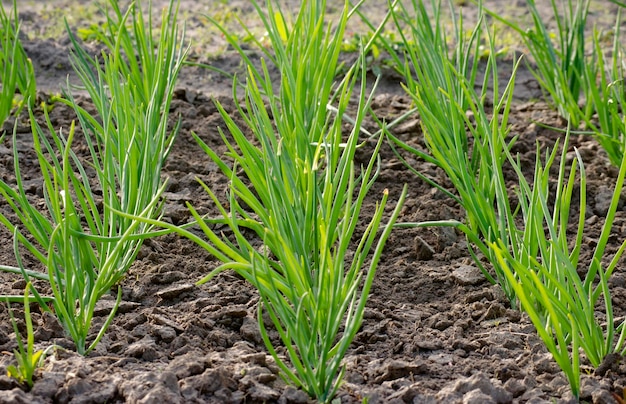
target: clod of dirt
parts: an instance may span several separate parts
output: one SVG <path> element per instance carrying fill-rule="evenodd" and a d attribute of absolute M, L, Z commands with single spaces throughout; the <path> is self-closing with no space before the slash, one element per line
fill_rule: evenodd
<path fill-rule="evenodd" d="M 418 360 L 410 362 L 399 360 L 378 360 L 370 363 L 370 373 L 373 377 L 374 383 L 379 384 L 383 382 L 405 377 L 412 375 L 416 375 L 426 373 L 428 370 L 428 366 L 424 363 Z"/>
<path fill-rule="evenodd" d="M 15 388 L 7 391 L 3 391 L 2 402 L 8 404 L 34 404 L 45 403 L 45 401 L 41 399 L 37 399 L 33 400 L 28 394 L 19 388 Z"/>
<path fill-rule="evenodd" d="M 279 399 L 279 404 L 285 404 L 289 403 L 294 404 L 304 404 L 309 402 L 309 396 L 301 390 L 296 389 L 291 386 L 287 386 L 283 392 L 282 396 Z"/>
<path fill-rule="evenodd" d="M 452 384 L 443 388 L 436 396 L 442 402 L 453 402 L 462 401 L 464 403 L 472 403 L 474 404 L 491 402 L 492 403 L 508 403 L 512 401 L 512 395 L 504 388 L 499 380 L 495 379 L 489 379 L 483 372 L 479 372 L 469 377 L 458 380 Z"/>
<path fill-rule="evenodd" d="M 175 404 L 183 402 L 176 376 L 172 372 L 164 371 L 162 372 L 143 372 L 128 380 L 122 380 L 118 387 L 119 391 L 127 402 L 140 403 L 168 403 Z"/>
<path fill-rule="evenodd" d="M 452 277 L 462 285 L 475 285 L 481 283 L 485 281 L 485 277 L 482 273 L 477 267 L 468 265 L 462 265 L 454 270 L 452 273 Z"/>
<path fill-rule="evenodd" d="M 415 251 L 415 255 L 418 260 L 424 260 L 424 261 L 432 259 L 435 253 L 435 251 L 424 239 L 419 236 L 415 236 L 415 245 L 414 249 Z"/>

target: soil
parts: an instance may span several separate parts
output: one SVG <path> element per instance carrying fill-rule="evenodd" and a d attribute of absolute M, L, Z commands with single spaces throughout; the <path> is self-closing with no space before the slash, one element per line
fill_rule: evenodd
<path fill-rule="evenodd" d="M 30 392 L 6 376 L 6 366 L 12 363 L 16 341 L 5 305 L 0 308 L 0 403 L 174 403 L 263 402 L 304 403 L 310 401 L 305 393 L 285 385 L 261 339 L 256 320 L 258 294 L 235 273 L 223 273 L 202 287 L 194 284 L 219 264 L 212 256 L 188 240 L 168 234 L 145 243 L 123 283 L 121 308 L 97 349 L 85 358 L 72 352 L 72 343 L 54 319 L 32 306 L 37 349 L 58 346 L 47 358 Z M 573 401 L 567 380 L 542 344 L 527 316 L 512 308 L 498 286 L 488 284 L 470 257 L 465 238 L 452 229 L 395 229 L 387 243 L 367 305 L 364 322 L 345 358 L 345 381 L 337 397 L 343 403 L 363 402 L 376 403 L 533 403 Z M 231 80 L 198 67 L 184 68 L 170 113 L 173 120 L 180 116 L 183 126 L 162 174 L 169 179 L 164 218 L 178 224 L 191 220 L 186 201 L 204 213 L 218 213 L 195 178 L 200 178 L 220 196 L 228 183 L 192 139 L 192 131 L 220 154 L 226 150 L 216 129 L 224 124 L 211 98 L 217 99 L 239 121 L 231 93 Z M 51 10 L 65 10 L 69 17 L 79 7 L 93 7 L 92 1 L 19 2 L 27 51 L 35 66 L 42 101 L 59 92 L 67 79 L 75 83 L 68 57 L 68 35 L 47 36 L 56 22 L 50 19 Z M 364 209 L 371 210 L 385 188 L 390 190 L 390 199 L 397 200 L 405 182 L 411 190 L 398 222 L 465 218 L 461 207 L 408 171 L 385 144 L 381 153 L 383 167 Z M 537 142 L 543 151 L 563 135 L 544 126 L 565 127 L 561 119 L 542 99 L 538 84 L 524 66 L 518 74 L 510 122 L 512 135 L 520 135 L 515 150 L 532 174 Z M 618 172 L 594 140 L 580 135 L 571 141 L 582 155 L 588 172 L 586 234 L 588 238 L 583 254 L 589 255 L 600 232 Z M 181 10 L 188 18 L 189 37 L 205 39 L 193 50 L 192 59 L 235 73 L 240 67 L 240 57 L 225 48 L 222 37 L 205 37 L 206 22 L 198 15 L 223 2 L 200 2 L 183 0 Z M 5 182 L 14 182 L 13 147 L 18 148 L 22 173 L 31 197 L 42 199 L 42 187 L 26 116 L 20 116 L 16 145 L 7 140 L 0 147 L 0 174 Z M 598 372 L 583 362 L 582 401 L 612 404 L 626 387 L 626 363 L 615 360 Z M 372 107 L 377 117 L 390 120 L 410 109 L 410 100 L 401 90 L 399 77 L 386 69 Z M 622 261 L 609 283 L 617 316 L 626 313 L 626 275 Z M 418 115 L 393 130 L 395 135 L 415 146 L 424 148 Z M 620 205 L 608 251 L 615 252 L 626 236 L 626 213 Z M 0 294 L 23 294 L 25 283 L 20 277 L 0 273 Z M 13 266 L 12 235 L 4 229 L 0 230 L 0 263 Z M 67 128 L 75 114 L 58 102 L 49 114 L 55 127 Z M 520 19 L 525 17 L 523 2 L 492 1 L 490 5 Z M 445 184 L 444 174 L 428 163 L 409 158 L 410 165 Z M 598 7 L 591 17 L 608 27 L 615 7 Z M 106 296 L 96 314 L 96 324 L 104 321 L 115 295 Z M 249 4 L 243 0 L 229 3 L 238 14 L 253 20 Z M 381 16 L 374 1 L 365 1 L 366 13 Z M 513 63 L 506 58 L 499 63 L 505 78 Z M 0 211 L 10 213 L 9 204 L 0 200 Z M 23 331 L 20 305 L 13 305 Z M 77 27 L 92 22 L 73 17 Z M 377 130 L 373 119 L 367 120 L 367 129 Z M 472 6 L 462 8 L 471 22 Z M 365 149 L 359 157 L 365 161 L 369 152 Z M 42 120 L 42 110 L 36 110 L 37 119 Z"/>

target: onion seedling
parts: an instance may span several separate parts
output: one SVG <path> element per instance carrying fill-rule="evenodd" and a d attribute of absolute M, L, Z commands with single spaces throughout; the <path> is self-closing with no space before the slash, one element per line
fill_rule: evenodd
<path fill-rule="evenodd" d="M 578 103 L 585 86 L 584 72 L 588 63 L 594 64 L 596 60 L 587 60 L 585 54 L 585 30 L 591 0 L 570 0 L 564 1 L 550 0 L 553 20 L 556 24 L 556 45 L 553 39 L 553 35 L 546 25 L 545 18 L 537 8 L 535 0 L 526 0 L 528 10 L 533 20 L 533 28 L 526 29 L 495 12 L 485 10 L 493 17 L 518 33 L 529 52 L 536 66 L 531 71 L 543 89 L 551 99 L 561 116 L 566 120 L 570 122 L 573 127 L 577 127 L 580 120 L 580 115 Z"/>
<path fill-rule="evenodd" d="M 361 95 L 358 117 L 347 140 L 342 139 L 341 123 L 354 81 L 339 90 L 339 115 L 307 130 L 303 127 L 296 128 L 296 137 L 307 136 L 303 139 L 288 139 L 290 133 L 276 135 L 253 76 L 248 75 L 246 109 L 254 111 L 245 117 L 261 146 L 255 146 L 220 106 L 220 110 L 235 141 L 235 145 L 228 144 L 235 165 L 232 169 L 203 143 L 203 149 L 232 181 L 229 203 L 230 209 L 219 204 L 217 197 L 205 186 L 223 214 L 237 244 L 221 238 L 206 225 L 202 227 L 209 241 L 200 244 L 225 262 L 198 283 L 205 283 L 221 271 L 234 270 L 258 289 L 261 301 L 258 311 L 258 319 L 265 344 L 288 382 L 300 387 L 321 402 L 329 402 L 339 387 L 343 373 L 341 361 L 361 324 L 366 301 L 385 242 L 398 215 L 406 193 L 405 188 L 390 219 L 379 234 L 388 195 L 386 190 L 352 255 L 348 250 L 354 237 L 365 197 L 373 183 L 378 150 L 382 142 L 378 142 L 370 161 L 357 178 L 353 161 L 365 109 L 368 104 Z M 277 331 L 293 369 L 285 361 L 274 341 L 270 339 L 264 311 Z M 251 229 L 264 244 L 256 249 L 244 229 Z M 377 237 L 378 242 L 372 255 L 368 271 L 362 268 Z M 243 170 L 252 190 L 235 173 L 238 168 Z M 263 83 L 266 92 L 271 90 L 271 79 L 267 75 Z M 276 101 L 270 106 L 274 114 L 283 113 Z M 296 143 L 310 147 L 312 154 L 297 148 Z M 197 220 L 202 219 L 192 210 Z M 365 83 L 364 73 L 360 79 Z"/>
<path fill-rule="evenodd" d="M 619 166 L 624 152 L 626 139 L 626 119 L 623 113 L 626 107 L 624 76 L 625 67 L 623 63 L 624 52 L 620 42 L 621 8 L 617 15 L 615 26 L 612 32 L 613 38 L 613 43 L 610 60 L 606 55 L 602 45 L 599 31 L 594 28 L 593 39 L 593 52 L 591 56 L 592 63 L 586 64 L 584 73 L 585 83 L 584 93 L 587 101 L 582 113 L 582 118 L 598 142 L 605 151 L 613 165 Z"/>
<path fill-rule="evenodd" d="M 533 183 L 529 184 L 518 163 L 509 153 L 509 160 L 517 172 L 519 180 L 518 196 L 524 225 L 523 229 L 524 235 L 519 245 L 513 247 L 519 252 L 514 256 L 497 242 L 491 246 L 507 278 L 514 289 L 522 309 L 528 313 L 542 340 L 568 378 L 573 394 L 578 397 L 580 388 L 579 349 L 584 353 L 592 366 L 598 367 L 607 355 L 613 352 L 625 354 L 626 322 L 615 327 L 612 303 L 608 282 L 626 248 L 624 241 L 608 264 L 604 266 L 605 250 L 613 225 L 626 173 L 626 158 L 622 159 L 615 189 L 602 231 L 590 262 L 586 266 L 584 279 L 580 279 L 579 272 L 583 264 L 580 260 L 586 211 L 586 172 L 578 151 L 567 175 L 566 160 L 568 133 L 561 156 L 556 192 L 550 193 L 549 171 L 556 158 L 556 146 L 552 153 L 548 153 L 546 163 L 542 166 L 539 147 L 537 151 L 537 160 Z M 573 238 L 567 236 L 576 181 L 580 186 L 577 230 Z M 596 313 L 603 306 L 605 318 L 601 322 Z M 554 207 L 550 209 L 550 200 L 554 194 Z M 581 172 L 577 181 L 577 166 Z"/>
<path fill-rule="evenodd" d="M 250 140 L 218 103 L 218 107 L 234 140 L 234 144 L 222 133 L 229 150 L 228 156 L 235 161 L 233 168 L 201 141 L 202 148 L 231 180 L 229 208 L 222 206 L 209 188 L 205 187 L 219 207 L 235 242 L 220 238 L 205 224 L 203 229 L 209 241 L 201 244 L 224 262 L 200 282 L 206 282 L 221 271 L 233 269 L 257 288 L 262 299 L 257 313 L 263 340 L 288 382 L 302 388 L 321 402 L 329 402 L 340 385 L 343 373 L 341 361 L 361 324 L 365 305 L 383 247 L 405 197 L 406 188 L 382 233 L 378 234 L 388 196 L 386 190 L 353 254 L 348 254 L 365 198 L 377 174 L 377 155 L 382 142 L 380 138 L 367 166 L 357 172 L 353 161 L 364 119 L 371 100 L 365 98 L 366 74 L 363 48 L 359 60 L 333 91 L 340 66 L 338 60 L 348 18 L 352 14 L 347 1 L 335 28 L 325 26 L 326 1 L 304 1 L 297 16 L 288 19 L 273 1 L 267 1 L 267 14 L 253 1 L 267 32 L 272 46 L 268 59 L 281 72 L 278 91 L 263 60 L 259 69 L 247 59 L 248 72 L 245 87 L 245 105 L 238 105 L 239 113 L 254 136 L 255 141 Z M 342 127 L 348 118 L 346 112 L 357 78 L 362 86 L 349 136 L 344 138 Z M 263 313 L 267 314 L 280 339 L 293 368 L 289 367 L 270 338 Z M 244 228 L 252 230 L 263 244 L 255 249 Z M 377 237 L 378 241 L 367 271 L 362 268 Z M 236 100 L 236 81 L 232 89 Z M 240 168 L 246 177 L 236 174 Z"/>
<path fill-rule="evenodd" d="M 624 136 L 626 124 L 621 113 L 624 99 L 622 52 L 620 41 L 621 8 L 618 13 L 613 31 L 612 59 L 608 61 L 600 42 L 600 33 L 594 28 L 591 44 L 591 55 L 585 55 L 588 45 L 586 41 L 586 26 L 591 0 L 570 0 L 561 2 L 561 9 L 555 0 L 550 0 L 556 27 L 556 45 L 553 40 L 554 35 L 549 31 L 533 0 L 527 0 L 527 5 L 534 22 L 534 28 L 525 30 L 517 24 L 492 12 L 488 13 L 520 34 L 536 65 L 531 71 L 544 91 L 548 94 L 561 116 L 575 129 L 582 121 L 607 153 L 612 164 L 619 167 L 624 149 Z M 624 7 L 623 3 L 611 0 L 615 4 Z"/>
<path fill-rule="evenodd" d="M 17 10 L 17 0 L 14 0 L 11 13 L 7 13 L 3 5 L 0 4 L 0 124 L 0 127 L 9 116 L 18 102 L 16 116 L 24 105 L 34 105 L 36 94 L 36 86 L 33 67 L 23 48 L 20 38 L 20 29 Z M 22 97 L 22 101 L 17 101 L 15 95 L 18 89 Z"/>
<path fill-rule="evenodd" d="M 18 365 L 8 365 L 7 370 L 8 376 L 14 378 L 20 383 L 25 383 L 29 389 L 33 386 L 33 378 L 37 369 L 42 366 L 45 355 L 43 350 L 34 351 L 34 332 L 30 310 L 30 301 L 29 296 L 30 294 L 31 284 L 29 281 L 26 286 L 23 298 L 24 308 L 24 313 L 27 337 L 26 347 L 23 342 L 17 324 L 10 306 L 8 310 L 11 321 L 18 345 L 18 349 L 13 351 Z"/>
<path fill-rule="evenodd" d="M 0 222 L 15 234 L 16 244 L 21 244 L 48 269 L 46 274 L 23 267 L 19 247 L 15 247 L 18 268 L 0 267 L 1 270 L 20 273 L 28 280 L 32 277 L 48 281 L 52 290 L 54 314 L 74 341 L 79 354 L 89 353 L 100 340 L 113 318 L 121 299 L 121 287 L 117 287 L 117 298 L 110 313 L 93 338 L 90 333 L 96 304 L 104 294 L 121 281 L 133 262 L 144 239 L 150 236 L 151 225 L 123 216 L 119 212 L 146 218 L 160 217 L 162 203 L 161 197 L 165 184 L 161 181 L 160 172 L 178 129 L 168 132 L 168 112 L 177 76 L 187 51 L 182 45 L 184 33 L 179 37 L 176 8 L 173 1 L 163 12 L 162 25 L 159 40 L 155 41 L 151 26 L 147 31 L 140 4 L 134 2 L 125 14 L 121 13 L 116 0 L 110 0 L 115 17 L 108 15 L 110 34 L 107 50 L 103 53 L 104 67 L 100 66 L 98 59 L 89 57 L 69 32 L 74 46 L 73 63 L 98 112 L 98 116 L 92 116 L 71 97 L 63 102 L 75 108 L 91 158 L 86 164 L 71 150 L 76 131 L 73 123 L 66 136 L 54 128 L 46 114 L 48 134 L 37 123 L 31 109 L 33 141 L 43 179 L 46 212 L 40 212 L 25 190 L 19 168 L 18 152 L 14 150 L 14 163 L 17 188 L 0 181 L 0 191 L 21 223 L 20 228 L 0 214 Z M 43 308 L 47 309 L 44 298 L 33 288 L 34 294 Z M 132 31 L 126 28 L 123 22 L 132 17 Z"/>

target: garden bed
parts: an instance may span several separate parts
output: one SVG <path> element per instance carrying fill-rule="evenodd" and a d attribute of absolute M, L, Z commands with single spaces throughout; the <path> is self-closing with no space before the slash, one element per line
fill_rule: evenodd
<path fill-rule="evenodd" d="M 0 362 L 0 402 L 15 403 L 59 402 L 91 403 L 138 402 L 146 403 L 261 402 L 303 403 L 310 399 L 305 393 L 285 385 L 259 334 L 256 310 L 260 300 L 255 289 L 234 273 L 226 272 L 200 287 L 194 284 L 220 263 L 190 240 L 168 235 L 146 241 L 122 284 L 122 302 L 114 321 L 97 347 L 85 358 L 73 352 L 73 345 L 53 317 L 32 306 L 36 347 L 44 348 L 54 344 L 60 347 L 49 355 L 30 392 L 26 392 L 5 374 L 16 345 L 6 305 L 0 305 Z M 387 243 L 371 291 L 362 326 L 345 357 L 345 382 L 337 394 L 342 403 L 367 402 L 453 403 L 564 402 L 572 399 L 569 384 L 524 313 L 512 308 L 498 286 L 489 284 L 469 255 L 465 236 L 451 228 L 394 229 Z M 204 181 L 220 197 L 226 197 L 228 180 L 203 153 L 191 136 L 192 131 L 220 155 L 227 151 L 216 128 L 225 125 L 211 97 L 218 99 L 237 122 L 240 118 L 231 97 L 231 81 L 205 69 L 191 66 L 183 69 L 170 111 L 171 121 L 181 118 L 181 130 L 164 167 L 163 176 L 168 178 L 163 219 L 178 225 L 192 220 L 185 203 L 190 202 L 203 214 L 218 215 L 218 210 L 196 179 Z M 397 222 L 401 223 L 449 219 L 464 220 L 464 212 L 458 204 L 408 171 L 386 143 L 381 150 L 381 172 L 368 197 L 363 211 L 372 213 L 386 188 L 392 201 L 398 200 L 405 182 L 410 192 Z M 555 111 L 542 101 L 542 92 L 525 66 L 520 67 L 510 116 L 511 134 L 520 136 L 514 148 L 528 174 L 533 174 L 537 142 L 543 151 L 564 134 L 544 126 L 566 127 Z M 618 171 L 592 137 L 579 135 L 570 142 L 580 151 L 588 175 L 586 241 L 581 256 L 589 260 L 609 206 Z M 38 38 L 31 34 L 40 21 L 41 7 L 18 4 L 24 19 L 24 31 L 33 36 L 24 42 L 25 50 L 33 60 L 42 102 L 58 92 L 71 68 L 68 58 L 69 44 L 65 33 L 54 39 Z M 626 388 L 626 364 L 616 360 L 596 369 L 583 362 L 581 400 L 607 404 Z M 412 108 L 396 73 L 383 67 L 383 76 L 371 106 L 375 115 L 390 121 Z M 26 113 L 18 118 L 17 147 L 28 196 L 43 202 L 43 188 Z M 191 58 L 233 72 L 238 71 L 240 57 L 218 44 L 212 49 L 220 54 L 207 58 L 194 48 Z M 622 262 L 609 281 L 616 317 L 621 318 L 626 314 L 626 276 Z M 394 135 L 413 146 L 424 148 L 419 118 L 415 115 L 391 130 Z M 607 252 L 614 253 L 626 237 L 626 214 L 621 200 Z M 0 145 L 0 176 L 9 183 L 13 177 L 13 149 L 9 140 Z M 56 102 L 49 113 L 55 128 L 69 128 L 75 110 Z M 18 276 L 0 273 L 0 294 L 22 294 L 27 283 Z M 4 229 L 0 230 L 0 263 L 14 266 L 13 235 Z M 408 162 L 420 171 L 448 185 L 444 173 L 432 165 L 415 159 Z M 105 297 L 96 311 L 96 324 L 103 322 L 115 300 L 113 295 Z M 357 152 L 358 163 L 366 165 L 375 144 L 369 144 Z M 504 79 L 513 66 L 511 57 L 497 61 Z M 191 25 L 191 38 L 201 37 L 202 24 Z M 370 117 L 364 127 L 374 132 L 379 128 Z M 7 202 L 0 200 L 0 210 L 6 214 L 11 212 Z M 23 329 L 22 312 L 16 304 L 15 314 Z M 91 109 L 90 100 L 81 95 L 81 105 Z M 43 113 L 40 107 L 34 112 L 43 126 Z M 195 2 L 182 2 L 181 11 L 194 6 Z M 76 140 L 75 150 L 86 152 L 83 144 Z M 25 258 L 25 264 L 38 268 L 36 261 Z"/>

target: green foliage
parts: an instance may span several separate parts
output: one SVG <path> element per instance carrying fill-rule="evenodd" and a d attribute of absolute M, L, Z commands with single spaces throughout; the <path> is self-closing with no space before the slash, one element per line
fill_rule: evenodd
<path fill-rule="evenodd" d="M 577 127 L 580 120 L 578 102 L 585 86 L 584 72 L 588 63 L 594 63 L 593 59 L 588 61 L 585 56 L 585 29 L 591 0 L 570 0 L 561 2 L 550 0 L 553 20 L 556 24 L 556 35 L 553 41 L 553 35 L 546 25 L 546 19 L 537 8 L 535 0 L 526 0 L 528 10 L 533 20 L 533 28 L 526 29 L 512 21 L 501 16 L 494 12 L 487 11 L 490 15 L 519 33 L 536 66 L 530 69 L 542 88 L 549 96 L 562 117 L 571 122 L 573 127 Z"/>
<path fill-rule="evenodd" d="M 622 63 L 623 51 L 620 40 L 621 8 L 618 13 L 612 34 L 614 39 L 610 60 L 601 43 L 601 33 L 594 27 L 591 43 L 587 42 L 587 17 L 589 13 L 590 0 L 570 0 L 557 4 L 557 0 L 550 0 L 556 27 L 556 35 L 547 29 L 545 16 L 541 15 L 533 0 L 527 0 L 528 9 L 533 19 L 534 27 L 525 30 L 513 21 L 502 17 L 493 12 L 488 13 L 519 33 L 529 51 L 536 66 L 530 68 L 542 88 L 549 96 L 562 117 L 567 120 L 572 127 L 577 128 L 582 121 L 607 153 L 612 164 L 619 167 L 624 150 L 626 123 L 623 117 L 624 96 L 623 77 L 624 69 Z M 623 8 L 623 2 L 609 0 Z M 584 53 L 591 51 L 590 56 Z"/>
<path fill-rule="evenodd" d="M 14 378 L 20 383 L 25 383 L 30 389 L 33 385 L 33 377 L 38 368 L 40 368 L 45 357 L 43 350 L 34 351 L 34 333 L 30 311 L 30 290 L 32 286 L 30 283 L 27 283 L 23 298 L 25 321 L 27 336 L 26 347 L 23 342 L 12 311 L 9 305 L 9 313 L 19 349 L 13 351 L 18 364 L 7 366 L 7 372 L 8 376 Z"/>
<path fill-rule="evenodd" d="M 360 63 L 352 67 L 333 95 L 332 91 L 349 10 L 346 4 L 337 26 L 332 29 L 324 26 L 326 1 L 305 2 L 291 27 L 286 25 L 287 17 L 269 1 L 266 15 L 254 3 L 268 32 L 274 54 L 269 59 L 281 72 L 280 87 L 277 93 L 265 65 L 257 71 L 249 62 L 246 87 L 246 104 L 239 107 L 240 114 L 254 135 L 256 142 L 249 139 L 218 103 L 219 108 L 235 144 L 222 135 L 236 164 L 231 168 L 204 143 L 202 148 L 232 181 L 228 209 L 205 187 L 219 207 L 236 241 L 221 240 L 205 225 L 204 233 L 226 261 L 200 282 L 205 282 L 222 270 L 233 269 L 258 288 L 262 303 L 258 315 L 264 342 L 288 380 L 322 402 L 331 400 L 341 382 L 341 361 L 362 321 L 363 311 L 382 249 L 404 198 L 404 194 L 378 240 L 368 271 L 362 269 L 379 229 L 388 197 L 385 193 L 357 247 L 351 263 L 346 262 L 347 251 L 356 229 L 364 199 L 374 180 L 379 142 L 367 166 L 357 175 L 353 162 L 363 118 L 371 100 L 365 100 L 365 77 L 363 47 Z M 342 127 L 360 68 L 361 90 L 356 114 L 348 139 L 343 138 Z M 294 372 L 278 353 L 264 323 L 263 312 L 268 315 L 284 346 Z M 244 234 L 243 228 L 251 229 L 264 244 L 259 251 Z M 253 190 L 235 172 L 242 169 Z"/>
<path fill-rule="evenodd" d="M 382 250 L 406 193 L 406 188 L 391 218 L 380 235 L 368 270 L 362 269 L 378 234 L 388 196 L 386 191 L 358 245 L 351 262 L 346 260 L 348 249 L 353 238 L 365 197 L 374 182 L 379 141 L 369 163 L 357 178 L 353 161 L 360 127 L 367 105 L 362 88 L 358 117 L 345 144 L 342 138 L 342 119 L 355 81 L 347 82 L 339 89 L 338 114 L 308 128 L 296 121 L 292 131 L 275 133 L 259 89 L 251 73 L 248 77 L 246 109 L 252 113 L 240 111 L 261 146 L 248 139 L 227 113 L 218 105 L 235 141 L 234 145 L 223 135 L 235 164 L 232 169 L 203 143 L 203 149 L 232 181 L 228 210 L 206 186 L 232 232 L 236 245 L 218 237 L 206 224 L 203 229 L 212 246 L 207 243 L 201 244 L 225 262 L 199 283 L 207 282 L 220 271 L 233 269 L 258 289 L 262 302 L 257 315 L 264 341 L 288 382 L 302 388 L 321 402 L 328 402 L 334 395 L 341 382 L 342 370 L 341 361 L 360 326 L 365 305 Z M 268 314 L 274 328 L 278 331 L 294 371 L 277 351 L 264 322 L 263 312 Z M 287 116 L 284 105 L 277 100 L 269 103 L 273 116 Z M 256 248 L 244 229 L 251 229 L 263 243 L 262 248 Z M 272 80 L 267 76 L 262 84 L 264 92 L 271 91 Z M 277 119 L 277 126 L 285 130 L 289 124 L 286 119 Z M 236 169 L 242 169 L 246 177 L 236 175 Z M 251 182 L 252 190 L 244 183 L 244 177 Z"/>
<path fill-rule="evenodd" d="M 79 38 L 84 42 L 93 41 L 101 41 L 106 38 L 106 33 L 109 28 L 107 23 L 101 24 L 93 23 L 86 27 L 77 29 L 77 33 Z"/>
<path fill-rule="evenodd" d="M 467 81 L 466 86 L 473 89 L 476 84 L 479 58 L 472 58 L 480 49 L 479 38 L 483 35 L 482 24 L 478 23 L 467 37 L 461 18 L 457 19 L 452 12 L 455 47 L 450 54 L 447 34 L 443 29 L 441 0 L 432 0 L 430 13 L 423 0 L 412 0 L 410 9 L 397 0 L 389 3 L 390 15 L 400 36 L 399 44 L 391 41 L 386 36 L 377 36 L 376 40 L 390 55 L 395 67 L 403 76 L 405 90 L 413 99 L 420 115 L 430 115 L 433 123 L 438 116 L 446 126 L 436 130 L 447 132 L 439 140 L 445 143 L 445 148 L 439 148 L 431 142 L 428 147 L 435 152 L 455 154 L 452 158 L 457 167 L 449 169 L 466 172 L 466 168 L 470 166 L 469 176 L 477 172 L 481 156 L 478 149 L 472 154 L 465 130 L 465 111 L 460 115 L 456 103 L 464 111 L 469 108 L 468 93 L 460 86 L 460 81 Z M 445 157 L 440 159 L 422 151 L 411 148 L 388 133 L 393 145 L 404 148 L 424 159 L 443 168 L 449 159 Z M 431 179 L 413 170 L 421 178 L 450 196 L 455 197 Z M 486 84 L 491 69 L 487 67 L 487 73 L 484 79 Z M 452 98 L 453 102 L 448 102 L 448 98 Z M 449 2 L 451 9 L 453 4 Z"/>
<path fill-rule="evenodd" d="M 128 242 L 138 224 L 135 224 L 119 237 L 109 240 L 106 233 L 99 233 L 97 226 L 102 224 L 97 207 L 97 197 L 93 194 L 85 169 L 71 149 L 76 129 L 71 125 L 67 139 L 60 133 L 55 132 L 48 119 L 49 130 L 54 142 L 49 142 L 43 130 L 36 122 L 31 111 L 31 118 L 34 144 L 43 178 L 47 212 L 40 211 L 30 200 L 24 189 L 16 149 L 14 158 L 17 183 L 17 189 L 4 182 L 0 182 L 0 192 L 9 204 L 21 223 L 20 229 L 2 214 L 0 221 L 15 234 L 15 251 L 18 267 L 1 269 L 20 273 L 28 280 L 35 278 L 48 281 L 53 293 L 53 312 L 75 343 L 78 353 L 85 354 L 95 347 L 112 319 L 116 309 L 116 305 L 94 341 L 89 346 L 86 341 L 89 333 L 96 303 L 117 281 L 121 275 L 120 266 L 131 264 L 123 261 L 135 257 L 122 248 L 133 244 Z M 47 268 L 47 273 L 28 270 L 22 265 L 19 244 L 23 246 Z M 35 297 L 43 308 L 47 309 L 44 298 L 33 288 Z M 85 218 L 90 227 L 91 235 L 84 232 L 81 217 Z M 22 229 L 26 230 L 29 237 L 24 236 Z M 118 292 L 118 304 L 122 294 Z M 106 252 L 109 246 L 116 247 Z"/>
<path fill-rule="evenodd" d="M 133 4 L 123 16 L 116 1 L 110 0 L 115 16 L 108 16 L 110 30 L 108 34 L 107 51 L 103 53 L 104 67 L 100 67 L 98 60 L 89 57 L 70 33 L 74 45 L 73 64 L 98 111 L 98 116 L 93 116 L 79 106 L 72 97 L 62 101 L 75 108 L 91 158 L 86 164 L 71 150 L 76 132 L 73 123 L 67 136 L 55 130 L 46 114 L 48 134 L 37 123 L 31 109 L 33 141 L 43 179 L 46 212 L 42 212 L 32 203 L 24 190 L 17 151 L 14 146 L 14 160 L 17 188 L 0 181 L 0 192 L 7 201 L 21 224 L 20 229 L 1 214 L 0 222 L 15 234 L 18 267 L 0 269 L 20 273 L 28 280 L 32 277 L 47 280 L 52 290 L 54 314 L 74 341 L 79 354 L 86 354 L 96 346 L 111 322 L 121 299 L 121 292 L 118 286 L 116 303 L 94 339 L 88 342 L 95 306 L 99 299 L 122 279 L 133 262 L 144 239 L 150 235 L 150 225 L 119 215 L 118 211 L 147 218 L 159 217 L 161 210 L 161 196 L 164 186 L 160 177 L 161 168 L 178 129 L 168 132 L 168 112 L 176 78 L 186 54 L 178 41 L 177 11 L 172 1 L 163 14 L 163 27 L 159 41 L 154 43 L 151 25 L 147 32 L 139 4 Z M 23 268 L 18 244 L 22 245 L 47 268 L 47 274 Z M 35 297 L 45 309 L 45 299 L 33 288 Z M 132 30 L 127 30 L 123 23 L 132 16 Z M 88 171 L 96 173 L 91 184 Z M 23 228 L 29 237 L 22 234 Z"/>
<path fill-rule="evenodd" d="M 20 111 L 23 105 L 34 105 L 36 97 L 36 86 L 33 67 L 31 62 L 24 50 L 20 40 L 20 29 L 18 21 L 17 6 L 17 0 L 14 0 L 11 13 L 7 13 L 4 6 L 0 5 L 0 82 L 1 86 L 0 93 L 0 126 L 2 125 L 14 109 L 16 102 L 18 107 L 16 114 Z M 22 97 L 22 101 L 16 101 L 16 90 L 18 90 Z"/>
<path fill-rule="evenodd" d="M 146 22 L 139 2 L 133 2 L 123 14 L 116 0 L 110 0 L 106 26 L 108 31 L 100 37 L 108 50 L 98 58 L 91 58 L 78 43 L 68 27 L 74 50 L 72 56 L 73 65 L 98 112 L 101 121 L 92 116 L 69 97 L 69 104 L 75 109 L 85 134 L 95 167 L 97 177 L 102 184 L 111 184 L 103 194 L 105 209 L 109 207 L 133 214 L 142 212 L 162 186 L 161 169 L 179 129 L 178 123 L 171 132 L 168 128 L 168 114 L 177 78 L 188 50 L 182 46 L 184 31 L 180 42 L 177 21 L 178 10 L 173 0 L 163 11 L 160 35 L 156 42 L 152 24 L 152 10 L 147 11 L 149 17 Z M 109 218 L 106 214 L 103 226 L 122 233 L 131 222 L 120 217 Z M 158 216 L 157 209 L 150 216 Z M 116 183 L 119 189 L 109 187 Z M 131 28 L 126 27 L 129 19 Z"/>
<path fill-rule="evenodd" d="M 566 161 L 567 137 L 560 160 L 557 188 L 552 194 L 549 188 L 549 171 L 556 158 L 556 148 L 548 157 L 545 164 L 541 165 L 539 149 L 533 184 L 528 183 L 518 163 L 509 155 L 510 160 L 518 174 L 519 184 L 518 195 L 524 226 L 524 237 L 516 248 L 519 252 L 514 256 L 499 244 L 491 245 L 524 311 L 528 313 L 540 336 L 569 380 L 573 394 L 578 398 L 580 385 L 579 348 L 585 353 L 592 366 L 598 367 L 606 356 L 613 352 L 624 353 L 625 323 L 615 327 L 611 296 L 607 283 L 626 247 L 626 241 L 622 244 L 607 266 L 603 267 L 608 238 L 611 232 L 626 172 L 626 159 L 622 160 L 611 204 L 591 261 L 585 269 L 585 279 L 580 278 L 579 271 L 582 264 L 579 259 L 583 241 L 586 207 L 586 175 L 583 163 L 578 153 L 567 174 Z M 576 181 L 580 186 L 577 230 L 573 240 L 567 236 Z M 604 306 L 605 318 L 601 322 L 596 313 Z M 576 167 L 580 167 L 580 175 L 577 182 Z M 548 207 L 554 197 L 554 208 Z"/>
<path fill-rule="evenodd" d="M 623 112 L 626 105 L 623 58 L 624 54 L 620 41 L 621 9 L 618 13 L 613 31 L 613 42 L 610 60 L 603 48 L 599 31 L 594 28 L 593 41 L 593 52 L 590 59 L 594 63 L 587 63 L 584 72 L 585 85 L 584 90 L 586 102 L 585 106 L 580 113 L 582 118 L 598 142 L 606 152 L 612 164 L 616 166 L 620 165 L 625 150 L 626 134 L 626 118 Z"/>

